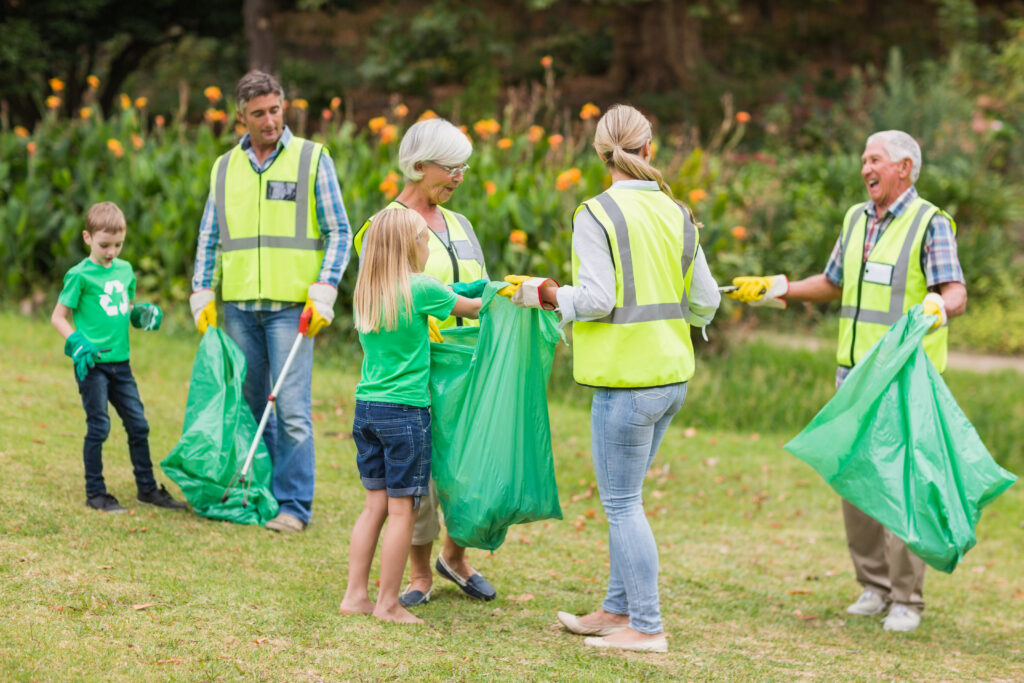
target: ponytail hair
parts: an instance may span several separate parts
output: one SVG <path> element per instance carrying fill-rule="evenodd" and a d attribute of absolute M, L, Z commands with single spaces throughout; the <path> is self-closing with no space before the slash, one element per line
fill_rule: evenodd
<path fill-rule="evenodd" d="M 653 180 L 657 182 L 661 191 L 674 200 L 673 194 L 660 172 L 639 155 L 645 144 L 652 141 L 652 127 L 647 118 L 636 109 L 629 105 L 617 104 L 608 109 L 598 122 L 594 140 L 594 148 L 609 169 L 614 168 L 634 178 L 641 180 Z"/>
<path fill-rule="evenodd" d="M 372 217 L 370 226 L 365 233 L 359 271 L 353 297 L 356 330 L 365 334 L 397 329 L 400 318 L 411 315 L 411 274 L 419 271 L 416 242 L 421 231 L 429 229 L 424 219 L 412 209 L 384 209 Z"/>

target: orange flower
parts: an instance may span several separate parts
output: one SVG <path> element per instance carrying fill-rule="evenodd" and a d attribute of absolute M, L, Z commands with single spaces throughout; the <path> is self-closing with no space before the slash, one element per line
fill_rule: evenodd
<path fill-rule="evenodd" d="M 370 119 L 368 123 L 368 127 L 372 134 L 376 135 L 387 125 L 387 121 L 385 117 L 381 116 L 379 117 L 375 117 Z"/>
<path fill-rule="evenodd" d="M 165 124 L 165 117 L 162 115 L 158 115 L 154 117 L 154 122 L 157 127 L 162 128 Z"/>
<path fill-rule="evenodd" d="M 211 85 L 205 88 L 203 92 L 204 95 L 208 100 L 211 105 L 215 104 L 222 98 L 222 92 L 219 87 Z"/>
<path fill-rule="evenodd" d="M 236 123 L 234 127 L 235 134 L 240 137 L 244 136 L 247 131 L 246 127 L 240 123 Z"/>
<path fill-rule="evenodd" d="M 572 168 L 559 174 L 556 179 L 556 189 L 560 191 L 565 191 L 569 189 L 573 186 L 579 184 L 582 175 L 580 169 L 576 168 Z"/>
<path fill-rule="evenodd" d="M 536 143 L 540 140 L 544 133 L 544 129 L 538 125 L 531 125 L 527 132 L 527 136 L 528 140 L 532 143 Z"/>
<path fill-rule="evenodd" d="M 751 120 L 751 116 L 748 112 L 744 111 L 740 111 L 735 114 L 735 119 L 738 123 L 743 124 L 747 123 Z"/>
<path fill-rule="evenodd" d="M 140 150 L 144 145 L 144 141 L 142 137 L 136 133 L 132 133 L 131 136 L 132 145 L 135 150 Z"/>
<path fill-rule="evenodd" d="M 296 98 L 291 101 L 291 105 L 297 109 L 304 111 L 308 109 L 308 101 L 304 99 L 300 98 Z"/>
<path fill-rule="evenodd" d="M 336 110 L 340 108 L 341 98 L 336 96 L 331 99 L 330 103 L 330 107 L 332 110 Z"/>
<path fill-rule="evenodd" d="M 474 130 L 481 139 L 488 139 L 490 136 L 498 133 L 500 129 L 500 125 L 494 118 L 477 121 L 474 125 Z"/>
<path fill-rule="evenodd" d="M 484 184 L 484 188 L 487 195 L 492 195 L 496 193 L 497 189 L 496 185 L 491 181 L 486 181 Z"/>
<path fill-rule="evenodd" d="M 399 118 L 404 118 L 408 115 L 409 109 L 405 104 L 400 103 L 394 107 L 393 111 L 395 115 Z"/>
<path fill-rule="evenodd" d="M 28 138 L 29 134 L 28 130 L 24 127 L 19 125 L 14 127 L 13 131 L 16 136 L 20 138 Z"/>
<path fill-rule="evenodd" d="M 600 109 L 592 103 L 588 103 L 584 104 L 580 112 L 580 119 L 586 120 L 600 116 Z"/>
<path fill-rule="evenodd" d="M 524 246 L 527 241 L 527 234 L 523 230 L 515 229 L 510 232 L 509 237 L 509 242 L 513 244 L 518 245 Z"/>
<path fill-rule="evenodd" d="M 125 93 L 121 93 L 119 97 L 120 105 L 123 110 L 126 110 L 130 108 L 132 104 L 131 98 Z"/>
<path fill-rule="evenodd" d="M 225 123 L 229 120 L 226 112 L 222 110 L 212 108 L 208 108 L 204 113 L 204 119 L 210 123 Z"/>
<path fill-rule="evenodd" d="M 504 138 L 498 139 L 497 146 L 499 149 L 506 150 L 511 148 L 514 142 L 509 138 Z"/>
<path fill-rule="evenodd" d="M 90 89 L 94 90 L 98 88 L 100 84 L 100 80 L 95 74 L 91 74 L 87 76 L 87 83 Z"/>
<path fill-rule="evenodd" d="M 322 110 L 321 117 L 325 120 L 331 120 L 333 116 L 333 112 L 329 109 L 326 108 Z"/>
<path fill-rule="evenodd" d="M 107 142 L 107 147 L 109 151 L 113 153 L 115 157 L 119 158 L 123 157 L 125 151 L 120 141 L 114 138 L 110 138 Z"/>
<path fill-rule="evenodd" d="M 418 120 L 421 120 L 419 121 L 435 118 L 438 116 L 433 110 L 427 108 L 420 116 Z"/>
<path fill-rule="evenodd" d="M 399 188 L 398 184 L 399 176 L 394 171 L 390 171 L 377 188 L 384 194 L 387 199 L 392 199 L 398 194 Z"/>
<path fill-rule="evenodd" d="M 65 86 L 64 82 L 58 78 L 49 78 L 49 84 L 51 88 L 54 92 L 60 92 L 64 90 Z"/>
<path fill-rule="evenodd" d="M 380 144 L 384 145 L 388 144 L 397 138 L 397 129 L 395 125 L 389 124 L 380 129 Z"/>
<path fill-rule="evenodd" d="M 698 203 L 707 197 L 707 193 L 702 189 L 695 189 L 689 192 L 689 197 L 690 203 L 694 204 Z"/>
<path fill-rule="evenodd" d="M 562 143 L 564 139 L 562 135 L 559 134 L 555 134 L 548 137 L 548 142 L 551 148 L 558 148 Z"/>
<path fill-rule="evenodd" d="M 91 118 L 93 112 L 91 107 L 82 107 L 79 111 L 79 115 L 83 120 L 87 120 Z"/>
<path fill-rule="evenodd" d="M 45 103 L 48 109 L 52 110 L 58 108 L 61 103 L 61 98 L 55 95 L 51 95 L 46 98 Z"/>
<path fill-rule="evenodd" d="M 143 96 L 135 99 L 134 104 L 137 109 L 142 109 L 146 107 L 148 103 L 148 98 Z"/>
<path fill-rule="evenodd" d="M 29 141 L 26 146 L 29 156 L 34 156 L 37 151 L 37 144 L 33 141 Z"/>
<path fill-rule="evenodd" d="M 547 69 L 551 68 L 553 62 L 553 58 L 549 55 L 545 55 L 540 59 L 540 63 L 543 68 Z"/>
<path fill-rule="evenodd" d="M 740 225 L 741 226 L 735 226 L 730 230 L 731 234 L 735 239 L 739 241 L 743 241 L 747 236 L 747 231 L 745 227 Z"/>

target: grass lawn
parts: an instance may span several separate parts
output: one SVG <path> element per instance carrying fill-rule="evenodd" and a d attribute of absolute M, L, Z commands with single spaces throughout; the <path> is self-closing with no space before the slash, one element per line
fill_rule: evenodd
<path fill-rule="evenodd" d="M 0 422 L 0 469 L 6 482 L 0 516 L 0 679 L 31 681 L 104 680 L 503 680 L 902 679 L 911 680 L 1024 680 L 1024 486 L 1016 485 L 986 511 L 977 529 L 979 542 L 952 576 L 930 570 L 926 582 L 927 612 L 919 630 L 910 634 L 883 633 L 878 618 L 848 618 L 843 608 L 859 594 L 845 546 L 839 500 L 811 469 L 780 449 L 793 432 L 715 431 L 684 407 L 666 437 L 645 491 L 646 506 L 661 550 L 661 603 L 671 651 L 663 656 L 593 652 L 557 625 L 555 611 L 586 612 L 600 605 L 607 573 L 607 527 L 596 491 L 589 455 L 589 394 L 581 389 L 562 393 L 551 408 L 557 476 L 565 520 L 514 527 L 496 554 L 472 551 L 470 559 L 498 588 L 499 598 L 478 604 L 438 578 L 431 603 L 416 610 L 428 623 L 414 628 L 337 614 L 346 576 L 348 535 L 363 500 L 349 434 L 358 367 L 322 352 L 314 376 L 314 422 L 319 456 L 315 523 L 302 535 L 287 536 L 135 504 L 125 436 L 116 419 L 105 452 L 107 486 L 132 513 L 107 516 L 85 508 L 81 456 L 84 419 L 70 365 L 50 325 L 0 312 L 0 378 L 7 393 Z M 149 418 L 154 462 L 166 455 L 179 437 L 196 335 L 133 332 L 133 365 Z M 714 368 L 693 383 L 716 383 Z M 179 495 L 165 475 L 157 478 Z"/>

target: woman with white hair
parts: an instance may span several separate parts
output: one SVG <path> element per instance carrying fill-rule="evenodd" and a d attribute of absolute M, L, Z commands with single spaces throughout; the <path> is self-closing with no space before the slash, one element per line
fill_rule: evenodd
<path fill-rule="evenodd" d="M 398 196 L 387 208 L 406 208 L 416 211 L 425 219 L 430 229 L 429 256 L 423 271 L 446 284 L 471 283 L 488 278 L 481 247 L 470 223 L 466 217 L 443 206 L 457 190 L 469 168 L 467 161 L 472 152 L 472 143 L 462 131 L 445 119 L 433 118 L 417 122 L 406 131 L 399 148 L 399 166 L 406 182 Z M 410 607 L 429 602 L 432 585 L 431 557 L 433 542 L 441 530 L 436 489 L 431 479 L 430 495 L 422 498 L 413 533 L 410 557 L 410 583 L 399 599 L 403 606 Z M 455 583 L 470 597 L 491 601 L 497 596 L 494 587 L 468 564 L 464 548 L 458 545 L 446 533 L 444 545 L 434 566 L 441 576 Z M 439 328 L 479 324 L 477 320 L 452 316 L 438 323 Z M 353 243 L 358 254 L 361 250 L 363 237 L 372 226 L 369 218 L 356 233 Z M 480 296 L 471 289 L 459 289 L 459 293 L 469 296 Z"/>

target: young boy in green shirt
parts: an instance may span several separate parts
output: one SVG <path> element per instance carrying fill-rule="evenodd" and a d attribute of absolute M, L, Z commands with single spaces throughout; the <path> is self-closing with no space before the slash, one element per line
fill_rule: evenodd
<path fill-rule="evenodd" d="M 72 359 L 87 421 L 83 451 L 86 485 L 86 506 L 111 514 L 125 511 L 116 498 L 107 492 L 102 472 L 102 446 L 110 430 L 107 402 L 113 404 L 121 418 L 128 435 L 129 451 L 137 486 L 139 502 L 172 509 L 185 509 L 188 505 L 174 499 L 154 478 L 148 443 L 149 427 L 129 363 L 129 325 L 146 330 L 158 330 L 163 314 L 157 305 L 144 303 L 130 304 L 135 292 L 136 281 L 131 263 L 117 258 L 123 246 L 127 226 L 124 215 L 113 202 L 101 202 L 88 209 L 83 239 L 90 249 L 90 255 L 65 274 L 63 288 L 50 320 L 65 341 L 64 352 Z"/>

